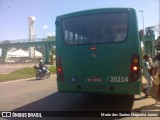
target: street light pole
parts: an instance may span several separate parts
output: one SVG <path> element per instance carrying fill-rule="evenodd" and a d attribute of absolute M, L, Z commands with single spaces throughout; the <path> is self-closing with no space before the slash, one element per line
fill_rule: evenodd
<path fill-rule="evenodd" d="M 143 37 L 144 35 L 144 30 L 145 32 L 144 27 L 144 14 L 143 10 L 140 10 L 138 11 L 142 13 L 142 18 L 143 30 Z"/>
<path fill-rule="evenodd" d="M 142 40 L 144 47 L 144 55 L 146 53 L 145 49 L 145 45 L 144 41 L 145 43 L 144 38 L 144 32 L 145 34 L 144 30 L 145 32 L 144 27 L 144 14 L 143 10 L 140 10 L 138 11 L 142 13 L 142 23 L 143 27 L 142 30 L 143 28 L 143 33 Z"/>

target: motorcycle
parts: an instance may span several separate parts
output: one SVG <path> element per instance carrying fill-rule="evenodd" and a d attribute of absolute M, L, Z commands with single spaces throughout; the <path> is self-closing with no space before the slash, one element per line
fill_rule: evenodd
<path fill-rule="evenodd" d="M 48 67 L 44 67 L 43 70 L 40 69 L 38 65 L 35 65 L 33 66 L 36 71 L 36 79 L 39 80 L 43 78 L 49 78 L 50 76 L 50 71 L 46 68 Z"/>

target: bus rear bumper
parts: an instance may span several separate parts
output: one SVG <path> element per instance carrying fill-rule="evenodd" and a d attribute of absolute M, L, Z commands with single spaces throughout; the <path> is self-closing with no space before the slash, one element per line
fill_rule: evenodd
<path fill-rule="evenodd" d="M 58 92 L 69 93 L 81 93 L 94 94 L 98 94 L 115 95 L 139 95 L 141 92 L 141 86 L 140 81 L 136 81 L 138 82 L 132 82 L 125 84 L 118 84 L 102 85 L 87 85 L 73 84 L 69 84 L 63 85 L 63 87 L 60 87 L 61 85 L 58 87 Z"/>

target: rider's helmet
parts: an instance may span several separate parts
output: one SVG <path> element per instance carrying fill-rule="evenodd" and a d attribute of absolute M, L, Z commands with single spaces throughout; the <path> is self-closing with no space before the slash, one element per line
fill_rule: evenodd
<path fill-rule="evenodd" d="M 40 60 L 40 63 L 43 63 L 43 60 Z"/>

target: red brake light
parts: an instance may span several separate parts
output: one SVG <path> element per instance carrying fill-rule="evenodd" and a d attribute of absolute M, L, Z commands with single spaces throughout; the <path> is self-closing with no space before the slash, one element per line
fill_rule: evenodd
<path fill-rule="evenodd" d="M 137 66 L 133 66 L 132 69 L 133 71 L 137 71 L 138 69 L 138 67 Z"/>
<path fill-rule="evenodd" d="M 59 58 L 58 56 L 56 60 L 57 74 L 57 80 L 64 81 L 64 78 L 62 64 L 60 56 Z"/>
<path fill-rule="evenodd" d="M 61 73 L 62 71 L 62 67 L 58 67 L 57 70 L 58 73 Z"/>

